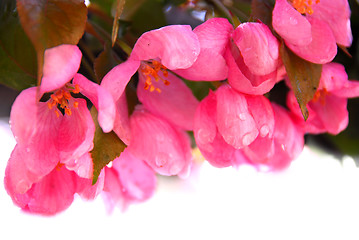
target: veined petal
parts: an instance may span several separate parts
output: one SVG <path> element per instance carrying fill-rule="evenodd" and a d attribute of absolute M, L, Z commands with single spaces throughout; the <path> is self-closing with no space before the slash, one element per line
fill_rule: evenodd
<path fill-rule="evenodd" d="M 307 17 L 311 25 L 312 41 L 307 45 L 296 45 L 286 40 L 285 41 L 286 45 L 296 54 L 300 57 L 308 61 L 319 64 L 322 64 L 330 62 L 333 60 L 337 53 L 337 47 L 335 39 L 333 34 L 330 28 L 327 23 L 318 19 L 311 17 Z"/>
<path fill-rule="evenodd" d="M 258 75 L 263 76 L 269 74 L 273 72 L 277 69 L 279 61 L 279 44 L 277 39 L 273 35 L 270 30 L 265 24 L 261 23 L 243 23 L 236 28 L 232 34 L 232 38 L 234 42 L 238 48 L 244 64 L 238 65 L 243 74 L 247 76 L 246 71 L 251 73 L 247 75 Z M 241 66 L 245 66 L 247 68 L 242 69 Z"/>
<path fill-rule="evenodd" d="M 320 0 L 319 4 L 314 4 L 312 8 L 313 8 L 313 12 L 312 16 L 321 20 L 327 23 L 330 27 L 338 44 L 348 47 L 351 45 L 353 39 L 350 24 L 350 8 L 347 0 L 338 0 L 334 1 L 330 0 Z"/>
<path fill-rule="evenodd" d="M 53 91 L 60 88 L 70 81 L 77 72 L 80 66 L 82 55 L 81 51 L 79 49 L 76 45 L 70 45 L 64 44 L 46 50 L 44 54 L 44 61 L 43 74 L 40 87 L 40 91 L 41 95 L 46 92 Z"/>
<path fill-rule="evenodd" d="M 18 144 L 21 148 L 26 150 L 27 156 L 24 161 L 24 163 L 29 171 L 35 174 L 43 176 L 47 174 L 56 166 L 60 159 L 56 146 L 58 135 L 58 130 L 63 117 L 59 117 L 54 113 L 55 109 L 50 110 L 46 103 L 36 101 L 36 87 L 22 91 L 13 104 L 10 116 L 10 122 L 13 133 Z"/>
<path fill-rule="evenodd" d="M 113 162 L 112 168 L 117 171 L 119 179 L 121 183 L 124 194 L 129 200 L 136 201 L 143 201 L 151 197 L 156 189 L 157 179 L 154 171 L 143 161 L 135 157 L 126 149 L 122 152 L 120 157 L 116 158 Z"/>
<path fill-rule="evenodd" d="M 285 0 L 276 0 L 276 2 L 273 11 L 272 23 L 275 30 L 285 41 L 291 44 L 298 46 L 305 46 L 309 44 L 312 40 L 312 34 L 311 25 L 308 21 L 305 16 L 302 15 L 296 10 Z"/>
<path fill-rule="evenodd" d="M 102 80 L 101 85 L 103 87 L 108 91 L 110 92 L 113 97 L 115 102 L 117 101 L 124 91 L 128 83 L 135 72 L 136 72 L 140 65 L 140 61 L 128 59 L 128 60 L 118 65 L 111 70 L 111 71 L 106 74 Z"/>
<path fill-rule="evenodd" d="M 180 130 L 175 128 L 166 121 L 153 115 L 139 105 L 132 115 L 130 120 L 132 133 L 132 138 L 129 146 L 128 147 L 130 152 L 137 158 L 146 161 L 157 173 L 164 175 L 175 175 L 181 172 L 185 167 L 187 170 L 188 160 L 186 158 L 191 154 L 188 154 L 190 142 L 181 142 L 184 140 L 180 135 Z M 188 148 L 184 148 L 187 144 Z"/>
<path fill-rule="evenodd" d="M 46 176 L 40 181 L 33 185 L 26 193 L 22 194 L 16 194 L 12 196 L 14 203 L 20 207 L 25 211 L 32 213 L 40 214 L 45 215 L 53 215 L 60 212 L 64 210 L 70 206 L 73 200 L 76 189 L 75 178 L 76 176 L 73 172 L 69 171 L 65 168 L 55 169 Z"/>
<path fill-rule="evenodd" d="M 130 58 L 131 59 L 140 61 L 160 58 L 163 65 L 169 69 L 173 70 L 187 68 L 191 66 L 196 60 L 200 52 L 200 44 L 197 36 L 188 25 L 171 25 L 144 33 L 137 41 L 132 51 Z"/>
<path fill-rule="evenodd" d="M 116 112 L 116 109 L 113 97 L 112 96 L 109 91 L 104 88 L 104 87 L 90 81 L 87 78 L 80 74 L 76 74 L 73 80 L 73 84 L 79 84 L 81 93 L 87 97 L 94 105 L 98 110 L 98 120 L 100 125 L 104 132 L 108 132 L 112 131 L 114 124 Z"/>
<path fill-rule="evenodd" d="M 254 120 L 248 109 L 247 101 L 244 95 L 234 90 L 228 85 L 223 85 L 216 90 L 217 102 L 217 122 L 218 130 L 221 134 L 226 142 L 230 145 L 237 149 L 244 148 L 242 147 L 247 146 L 255 140 L 259 133 Z"/>
<path fill-rule="evenodd" d="M 58 133 L 57 144 L 56 146 L 58 151 L 60 152 L 61 162 L 65 164 L 69 161 L 73 161 L 79 158 L 84 154 L 90 151 L 93 147 L 93 141 L 95 130 L 95 126 L 92 119 L 91 115 L 87 107 L 86 101 L 83 99 L 76 99 L 78 106 L 74 108 L 73 99 L 69 103 L 69 107 L 72 113 L 71 116 L 66 114 L 62 117 L 62 121 Z"/>
<path fill-rule="evenodd" d="M 169 72 L 167 78 L 159 71 L 159 77 L 170 82 L 167 86 L 160 80 L 158 82 L 152 77 L 152 84 L 162 92 L 145 90 L 145 86 L 146 78 L 143 74 L 139 73 L 139 83 L 137 89 L 137 94 L 139 99 L 145 107 L 153 113 L 167 120 L 171 123 L 186 130 L 192 130 L 193 128 L 194 115 L 199 102 L 194 96 L 192 92 L 181 79 L 170 73 Z"/>

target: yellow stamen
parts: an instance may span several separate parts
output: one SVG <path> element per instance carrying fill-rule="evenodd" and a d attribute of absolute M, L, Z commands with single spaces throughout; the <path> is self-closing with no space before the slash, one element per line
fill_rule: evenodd
<path fill-rule="evenodd" d="M 69 107 L 69 101 L 70 101 L 72 97 L 71 93 L 79 93 L 80 89 L 78 85 L 67 84 L 62 88 L 53 93 L 47 103 L 49 109 L 53 109 L 55 106 L 62 109 L 64 113 L 70 116 L 72 115 L 72 111 Z M 56 116 L 59 117 L 60 115 L 58 109 L 55 109 Z M 77 108 L 79 103 L 75 101 L 73 104 L 74 107 Z"/>
<path fill-rule="evenodd" d="M 152 77 L 157 83 L 160 79 L 164 84 L 167 87 L 170 83 L 167 79 L 163 79 L 168 77 L 168 71 L 166 67 L 162 65 L 159 61 L 153 60 L 153 61 L 142 64 L 140 70 L 142 73 L 146 78 L 144 89 L 149 91 L 151 92 L 156 91 L 161 94 L 161 90 L 157 87 L 154 86 L 152 82 Z M 163 78 L 157 73 L 162 72 Z"/>
<path fill-rule="evenodd" d="M 314 3 L 313 4 L 313 0 L 291 0 L 292 5 L 299 13 L 303 14 L 307 14 L 311 15 L 314 12 L 312 7 Z M 315 4 L 317 4 L 321 1 L 319 0 L 315 0 Z"/>
<path fill-rule="evenodd" d="M 326 96 L 330 94 L 324 87 L 322 90 L 317 90 L 312 100 L 312 102 L 316 103 L 317 101 L 318 103 L 318 100 L 323 107 L 326 103 Z"/>

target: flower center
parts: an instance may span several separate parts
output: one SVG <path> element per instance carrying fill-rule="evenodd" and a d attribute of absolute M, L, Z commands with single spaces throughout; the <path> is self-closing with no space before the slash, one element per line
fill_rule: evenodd
<path fill-rule="evenodd" d="M 69 100 L 72 98 L 71 93 L 72 93 L 76 94 L 80 92 L 79 86 L 77 85 L 67 84 L 62 88 L 58 90 L 51 95 L 49 100 L 47 101 L 48 109 L 53 109 L 56 105 L 56 108 L 55 112 L 58 118 L 60 115 L 59 111 L 56 111 L 58 109 L 62 110 L 64 114 L 71 116 L 72 112 L 69 106 Z M 79 103 L 75 101 L 73 104 L 74 107 L 77 108 Z"/>
<path fill-rule="evenodd" d="M 156 90 L 157 92 L 161 93 L 161 89 L 153 85 L 152 78 L 152 76 L 157 83 L 160 79 L 167 87 L 170 83 L 167 79 L 163 79 L 168 77 L 168 72 L 166 67 L 162 65 L 159 61 L 153 60 L 153 61 L 142 64 L 140 70 L 142 73 L 146 78 L 144 90 L 150 90 L 148 91 L 152 92 Z M 163 78 L 159 75 L 159 72 L 162 72 Z"/>
<path fill-rule="evenodd" d="M 329 93 L 325 88 L 321 90 L 317 90 L 312 100 L 312 102 L 317 103 L 315 102 L 320 102 L 320 103 L 323 107 L 326 103 L 326 99 L 325 99 L 327 95 L 331 94 Z"/>
<path fill-rule="evenodd" d="M 319 0 L 290 0 L 292 4 L 292 5 L 298 12 L 302 14 L 306 14 L 306 13 L 310 15 L 314 13 L 313 12 L 312 6 L 313 4 L 317 4 L 321 1 Z"/>

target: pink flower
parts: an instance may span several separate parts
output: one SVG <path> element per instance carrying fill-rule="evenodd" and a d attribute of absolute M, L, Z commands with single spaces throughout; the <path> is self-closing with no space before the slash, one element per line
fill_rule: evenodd
<path fill-rule="evenodd" d="M 130 124 L 133 137 L 128 147 L 129 152 L 135 157 L 146 162 L 148 165 L 158 173 L 162 175 L 178 175 L 184 177 L 188 175 L 192 160 L 190 142 L 188 135 L 181 129 L 173 125 L 166 120 L 153 114 L 142 106 L 137 106 L 130 119 Z"/>
<path fill-rule="evenodd" d="M 208 96 L 202 100 L 196 112 L 195 121 L 194 133 L 197 145 L 206 159 L 213 165 L 219 167 L 233 166 L 236 161 L 238 149 L 242 149 L 252 144 L 257 139 L 261 138 L 266 139 L 271 137 L 273 133 L 274 122 L 273 117 L 273 112 L 269 102 L 264 96 L 250 96 L 235 91 L 228 85 L 224 85 L 217 89 L 215 93 L 210 92 Z"/>
<path fill-rule="evenodd" d="M 110 212 L 115 205 L 121 204 L 125 208 L 132 203 L 145 201 L 153 195 L 156 188 L 157 181 L 155 173 L 145 162 L 136 158 L 126 149 L 121 155 L 112 162 L 112 167 L 105 167 L 105 185 L 103 190 L 103 194 Z"/>
<path fill-rule="evenodd" d="M 231 86 L 238 91 L 249 94 L 261 95 L 270 91 L 277 81 L 280 74 L 278 71 L 281 65 L 279 54 L 279 42 L 273 35 L 268 27 L 262 23 L 242 23 L 230 34 L 231 40 L 224 55 L 229 68 L 228 77 L 228 81 Z"/>
<path fill-rule="evenodd" d="M 140 78 L 146 80 L 143 87 L 150 92 L 155 92 L 160 93 L 167 85 L 171 85 L 171 80 L 178 78 L 167 71 L 170 70 L 185 69 L 191 67 L 198 57 L 200 53 L 200 43 L 197 36 L 192 30 L 190 26 L 172 25 L 144 33 L 137 41 L 128 60 L 112 69 L 103 79 L 101 85 L 110 91 L 117 106 L 117 108 L 114 131 L 128 145 L 131 138 L 131 132 L 129 124 L 126 100 L 123 94 L 124 89 L 134 73 L 139 69 Z M 191 124 L 183 125 L 183 118 L 176 122 L 187 129 L 191 128 Z"/>
<path fill-rule="evenodd" d="M 276 0 L 275 6 L 273 12 L 273 26 L 275 30 L 284 40 L 287 46 L 295 53 L 299 56 L 311 62 L 321 64 L 330 62 L 335 56 L 337 52 L 336 43 L 347 47 L 351 45 L 352 37 L 350 26 L 350 10 L 347 0 L 343 0 L 333 1 L 329 0 L 307 1 L 301 1 L 295 0 L 291 1 L 283 0 Z"/>
<path fill-rule="evenodd" d="M 348 77 L 343 66 L 337 63 L 331 63 L 323 65 L 323 67 L 319 87 L 313 99 L 307 105 L 309 113 L 308 119 L 304 122 L 303 118 L 300 113 L 299 106 L 292 91 L 289 93 L 287 101 L 288 106 L 297 117 L 305 129 L 306 132 L 315 134 L 327 132 L 331 134 L 338 134 L 346 128 L 348 123 L 347 98 L 359 96 L 359 81 L 348 81 Z"/>
<path fill-rule="evenodd" d="M 76 74 L 81 62 L 81 53 L 77 46 L 71 45 L 62 45 L 45 51 L 43 76 L 40 88 L 29 88 L 20 93 L 12 107 L 10 118 L 11 129 L 16 139 L 17 144 L 8 162 L 5 179 L 6 187 L 14 202 L 29 207 L 30 202 L 41 205 L 44 197 L 55 193 L 47 192 L 47 188 L 37 186 L 48 186 L 62 184 L 57 180 L 63 177 L 69 178 L 73 173 L 67 170 L 73 170 L 81 177 L 92 178 L 92 160 L 86 156 L 93 146 L 93 140 L 95 129 L 93 121 L 85 100 L 72 97 L 71 93 L 76 93 L 80 92 L 88 97 L 99 110 L 99 122 L 104 131 L 110 131 L 113 126 L 115 108 L 112 98 L 105 89 L 89 81 L 80 74 Z M 58 207 L 44 205 L 39 213 L 46 214 L 46 208 L 49 214 L 53 214 L 55 209 L 61 211 L 66 204 L 60 202 Z M 46 92 L 54 92 L 46 102 L 37 100 Z M 36 212 L 40 206 L 28 210 Z M 15 199 L 24 199 L 26 194 L 26 201 L 20 202 Z M 81 191 L 76 188 L 77 192 L 86 192 L 83 186 Z M 75 75 L 75 79 L 72 84 L 68 83 Z M 56 168 L 66 169 L 57 173 Z M 67 198 L 67 204 L 71 198 Z M 74 191 L 69 188 L 70 193 Z M 45 190 L 40 194 L 41 189 Z M 63 201 L 58 198 L 58 202 Z"/>

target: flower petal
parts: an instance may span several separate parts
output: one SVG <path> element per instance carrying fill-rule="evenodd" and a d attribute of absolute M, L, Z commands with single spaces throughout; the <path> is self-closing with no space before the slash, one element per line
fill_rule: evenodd
<path fill-rule="evenodd" d="M 60 88 L 64 85 L 71 80 L 78 70 L 80 66 L 82 55 L 81 51 L 79 49 L 76 45 L 70 45 L 64 44 L 46 50 L 44 54 L 44 61 L 43 74 L 40 89 L 41 95 L 46 92 L 53 91 Z"/>
<path fill-rule="evenodd" d="M 111 95 L 104 87 L 90 81 L 87 78 L 80 74 L 76 74 L 74 77 L 73 84 L 79 84 L 81 93 L 87 97 L 94 105 L 98 110 L 98 120 L 100 125 L 104 132 L 108 132 L 112 131 L 114 125 L 116 110 L 115 104 L 113 99 Z"/>
<path fill-rule="evenodd" d="M 327 23 L 318 19 L 311 17 L 307 17 L 311 25 L 312 35 L 312 41 L 307 45 L 296 45 L 290 42 L 285 40 L 286 45 L 296 54 L 300 57 L 308 61 L 319 64 L 322 64 L 330 62 L 333 60 L 337 53 L 337 47 L 335 39 L 333 34 L 330 28 Z"/>
<path fill-rule="evenodd" d="M 308 21 L 305 16 L 302 15 L 296 10 L 285 0 L 276 0 L 276 2 L 273 11 L 272 23 L 275 30 L 285 41 L 291 44 L 299 46 L 305 46 L 309 44 L 312 40 L 312 36 L 311 25 Z"/>
<path fill-rule="evenodd" d="M 169 69 L 173 70 L 187 68 L 191 66 L 196 60 L 200 52 L 200 44 L 197 36 L 188 25 L 170 25 L 172 26 L 167 26 L 144 33 L 137 41 L 132 51 L 130 58 L 131 59 L 140 61 L 160 58 L 163 65 Z"/>
<path fill-rule="evenodd" d="M 226 142 L 230 145 L 237 149 L 243 148 L 243 147 L 248 145 L 255 140 L 259 133 L 254 120 L 252 116 L 249 111 L 246 99 L 244 95 L 234 90 L 228 85 L 223 85 L 216 90 L 217 102 L 217 122 L 218 130 L 221 134 Z"/>
<path fill-rule="evenodd" d="M 190 143 L 188 138 L 184 143 L 184 139 L 181 135 L 181 131 L 177 129 L 164 120 L 151 114 L 140 106 L 139 105 L 132 115 L 130 120 L 132 133 L 132 138 L 129 146 L 128 147 L 130 152 L 137 158 L 145 161 L 158 173 L 164 175 L 175 175 L 181 172 L 182 170 L 187 168 L 190 163 L 188 156 L 190 156 Z"/>
<path fill-rule="evenodd" d="M 162 72 L 159 72 L 159 77 L 167 80 L 170 84 L 166 86 L 162 81 L 155 82 L 155 78 L 151 77 L 153 86 L 161 90 L 161 92 L 145 90 L 145 86 L 146 78 L 143 74 L 139 73 L 139 83 L 137 89 L 137 94 L 139 99 L 148 110 L 157 115 L 162 117 L 175 125 L 186 130 L 192 130 L 193 128 L 194 115 L 198 104 L 198 100 L 194 96 L 192 92 L 182 80 L 170 73 L 168 73 L 168 77 L 163 76 Z"/>

